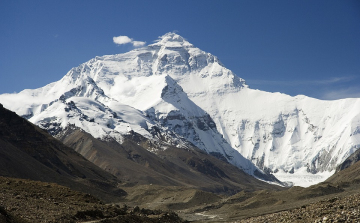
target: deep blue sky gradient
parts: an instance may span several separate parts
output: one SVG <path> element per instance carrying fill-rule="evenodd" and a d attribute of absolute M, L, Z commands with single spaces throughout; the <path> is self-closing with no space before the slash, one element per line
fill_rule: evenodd
<path fill-rule="evenodd" d="M 280 0 L 238 0 L 218 1 L 204 0 L 162 1 L 158 0 L 106 1 L 95 0 L 77 1 L 54 0 L 50 1 L 31 1 L 1 0 L 0 8 L 0 93 L 18 92 L 26 88 L 37 88 L 58 80 L 72 68 L 97 56 L 127 52 L 133 48 L 132 44 L 118 46 L 111 41 L 114 36 L 125 35 L 139 41 L 146 41 L 148 45 L 165 33 L 175 31 L 197 47 L 218 57 L 225 66 L 244 79 L 251 88 L 294 95 L 300 94 L 323 99 L 334 99 L 348 97 L 360 97 L 360 0 L 302 0 L 296 1 Z"/>

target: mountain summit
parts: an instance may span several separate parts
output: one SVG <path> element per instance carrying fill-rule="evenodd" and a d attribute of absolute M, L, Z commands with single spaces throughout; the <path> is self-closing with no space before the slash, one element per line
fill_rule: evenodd
<path fill-rule="evenodd" d="M 335 101 L 323 101 L 303 96 L 293 97 L 279 93 L 269 93 L 249 88 L 244 81 L 229 70 L 214 56 L 197 48 L 176 33 L 167 33 L 159 38 L 155 43 L 123 54 L 100 56 L 71 69 L 61 80 L 34 90 L 25 90 L 17 94 L 0 94 L 0 103 L 48 131 L 55 136 L 60 135 L 70 125 L 74 125 L 101 140 L 113 139 L 120 143 L 124 141 L 124 136 L 134 132 L 155 143 L 161 141 L 160 146 L 151 150 L 155 154 L 160 150 L 166 150 L 168 145 L 184 148 L 193 145 L 230 163 L 259 178 L 271 173 L 283 181 L 289 181 L 301 186 L 307 186 L 324 180 L 331 175 L 337 166 L 360 147 L 360 99 L 346 99 Z"/>
<path fill-rule="evenodd" d="M 154 44 L 148 45 L 151 46 L 157 46 L 174 47 L 190 47 L 194 48 L 194 46 L 186 40 L 186 39 L 175 33 L 170 32 L 160 37 L 159 38 Z"/>

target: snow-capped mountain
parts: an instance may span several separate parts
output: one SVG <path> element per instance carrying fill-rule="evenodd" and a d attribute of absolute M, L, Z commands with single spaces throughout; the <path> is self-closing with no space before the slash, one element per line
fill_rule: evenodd
<path fill-rule="evenodd" d="M 263 92 L 249 88 L 244 81 L 222 65 L 216 57 L 197 48 L 176 33 L 167 33 L 153 44 L 122 54 L 97 57 L 72 69 L 60 80 L 35 90 L 25 90 L 16 94 L 0 94 L 0 103 L 55 135 L 58 134 L 70 124 L 76 125 L 97 138 L 103 139 L 112 138 L 121 143 L 123 135 L 131 131 L 136 132 L 151 140 L 164 140 L 171 144 L 186 147 L 188 142 L 207 152 L 216 154 L 253 175 L 259 172 L 254 165 L 268 173 L 272 173 L 281 180 L 293 182 L 297 185 L 307 186 L 324 180 L 333 173 L 334 168 L 360 147 L 360 99 L 346 99 L 334 101 L 323 101 L 303 96 L 292 97 L 284 94 Z"/>

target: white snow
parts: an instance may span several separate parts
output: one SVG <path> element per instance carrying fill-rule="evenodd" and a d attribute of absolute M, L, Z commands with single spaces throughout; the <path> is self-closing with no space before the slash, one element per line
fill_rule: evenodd
<path fill-rule="evenodd" d="M 231 163 L 252 173 L 255 167 L 248 160 L 261 168 L 269 168 L 280 180 L 293 182 L 297 185 L 308 186 L 322 181 L 332 174 L 335 168 L 360 147 L 360 99 L 346 99 L 331 101 L 323 101 L 301 95 L 294 97 L 279 93 L 270 93 L 249 88 L 244 81 L 222 65 L 216 57 L 197 48 L 177 34 L 169 33 L 161 37 L 156 43 L 122 54 L 97 57 L 72 69 L 60 80 L 38 89 L 23 91 L 17 94 L 0 94 L 0 103 L 20 115 L 25 115 L 36 124 L 55 122 L 60 123 L 62 127 L 73 123 L 98 138 L 111 137 L 121 140 L 121 136 L 132 130 L 148 138 L 153 138 L 150 132 L 151 127 L 158 126 L 164 134 L 169 134 L 178 141 L 183 137 L 207 152 L 218 152 L 228 158 Z M 64 111 L 72 100 L 79 110 Z M 215 123 L 216 128 L 206 119 L 208 114 Z M 84 115 L 90 118 L 84 120 Z M 115 119 L 114 112 L 118 115 Z"/>
<path fill-rule="evenodd" d="M 314 185 L 314 182 L 320 182 L 324 181 L 332 175 L 334 174 L 335 170 L 322 172 L 316 174 L 312 174 L 306 171 L 306 168 L 301 168 L 303 169 L 298 170 L 297 174 L 292 174 L 286 173 L 282 170 L 274 174 L 277 178 L 284 182 L 291 182 L 293 186 L 308 187 Z"/>

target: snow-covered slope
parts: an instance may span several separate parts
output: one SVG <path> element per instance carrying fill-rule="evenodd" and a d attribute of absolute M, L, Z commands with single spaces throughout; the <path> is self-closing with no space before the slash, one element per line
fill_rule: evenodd
<path fill-rule="evenodd" d="M 65 127 L 69 123 L 76 125 L 98 138 L 112 137 L 121 142 L 121 136 L 132 130 L 154 140 L 159 138 L 158 131 L 170 143 L 184 146 L 189 142 L 210 153 L 217 154 L 253 175 L 256 169 L 247 159 L 266 172 L 274 173 L 280 180 L 291 181 L 298 185 L 307 186 L 324 180 L 343 161 L 360 146 L 360 99 L 346 99 L 334 101 L 323 101 L 303 96 L 292 97 L 278 93 L 271 93 L 250 89 L 244 81 L 222 65 L 216 57 L 197 48 L 176 33 L 168 33 L 161 37 L 154 44 L 122 54 L 97 57 L 69 71 L 61 80 L 35 90 L 25 90 L 17 94 L 8 94 L 0 95 L 0 103 L 37 124 L 56 133 Z"/>

